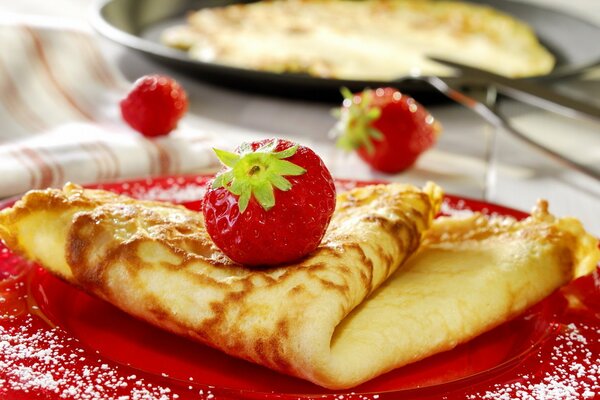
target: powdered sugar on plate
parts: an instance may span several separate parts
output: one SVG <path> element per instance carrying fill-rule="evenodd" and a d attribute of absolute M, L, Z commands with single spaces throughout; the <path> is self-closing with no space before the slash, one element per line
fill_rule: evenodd
<path fill-rule="evenodd" d="M 79 346 L 78 341 L 59 327 L 50 327 L 39 313 L 38 308 L 28 292 L 28 285 L 22 276 L 6 276 L 0 280 L 0 296 L 3 300 L 0 310 L 0 398 L 18 399 L 41 398 L 49 398 L 80 400 L 105 400 L 109 399 L 128 400 L 164 400 L 177 399 L 179 395 L 166 386 L 154 384 L 127 372 L 117 365 L 110 365 L 98 355 Z"/>
<path fill-rule="evenodd" d="M 34 328 L 33 317 L 27 316 L 19 320 L 19 325 L 12 324 L 8 327 L 0 326 L 0 370 L 6 371 L 0 381 L 0 394 L 20 392 L 24 394 L 29 393 L 51 395 L 61 399 L 108 399 L 112 398 L 137 400 L 154 399 L 164 400 L 178 398 L 169 388 L 154 385 L 132 375 L 123 375 L 116 366 L 110 367 L 100 359 L 87 360 L 83 349 L 77 347 L 75 341 L 58 328 L 46 330 Z M 69 348 L 71 352 L 64 352 L 65 348 Z"/>
<path fill-rule="evenodd" d="M 158 379 L 154 376 L 105 359 L 96 351 L 83 347 L 78 339 L 60 327 L 54 325 L 50 318 L 42 313 L 34 295 L 31 291 L 31 278 L 38 267 L 12 254 L 0 243 L 0 347 L 0 399 L 25 400 L 36 398 L 82 400 L 152 400 L 215 399 L 212 391 L 205 388 L 174 386 L 166 379 Z"/>
<path fill-rule="evenodd" d="M 468 399 L 495 400 L 548 400 L 553 399 L 570 400 L 593 399 L 600 394 L 600 354 L 591 350 L 588 346 L 590 340 L 598 341 L 599 328 L 580 324 L 569 323 L 556 338 L 556 343 L 549 357 L 538 354 L 541 362 L 547 362 L 551 369 L 539 377 L 534 374 L 521 374 L 516 381 L 504 384 L 495 384 L 492 390 L 468 396 Z M 589 333 L 595 334 L 593 339 L 588 339 Z"/>
<path fill-rule="evenodd" d="M 175 202 L 176 203 L 182 203 L 196 201 L 202 199 L 206 190 L 206 184 L 211 176 L 200 175 L 195 177 L 188 177 L 166 178 L 162 180 L 158 180 L 150 178 L 142 181 L 126 182 L 119 184 L 99 185 L 100 189 L 105 187 L 109 190 L 112 190 L 132 196 L 139 199 L 150 200 Z"/>
<path fill-rule="evenodd" d="M 206 185 L 212 176 L 201 176 L 194 177 L 190 182 L 190 178 L 167 178 L 162 182 L 149 179 L 139 182 L 123 182 L 117 190 L 139 199 L 149 200 L 164 201 L 179 203 L 193 202 L 202 199 L 206 191 Z M 359 182 L 346 180 L 336 180 L 336 191 L 341 192 L 350 190 L 362 185 Z"/>

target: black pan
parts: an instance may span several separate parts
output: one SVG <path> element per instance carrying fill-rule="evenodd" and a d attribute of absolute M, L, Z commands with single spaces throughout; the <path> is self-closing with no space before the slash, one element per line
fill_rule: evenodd
<path fill-rule="evenodd" d="M 199 61 L 189 58 L 186 52 L 170 48 L 160 43 L 158 37 L 164 28 L 183 23 L 186 12 L 203 8 L 250 1 L 219 0 L 100 0 L 95 4 L 92 16 L 92 25 L 102 35 L 133 50 L 139 51 L 161 62 L 188 73 L 197 78 L 211 83 L 251 91 L 290 97 L 325 100 L 339 99 L 339 88 L 345 86 L 356 92 L 366 87 L 394 86 L 424 102 L 430 102 L 440 98 L 439 94 L 423 81 L 400 77 L 393 81 L 363 81 L 319 78 L 303 74 L 277 73 L 246 69 Z M 533 28 L 543 44 L 553 53 L 557 60 L 556 68 L 548 75 L 536 79 L 556 79 L 575 74 L 600 61 L 600 47 L 594 38 L 600 38 L 600 27 L 574 16 L 555 10 L 535 5 L 503 0 L 472 0 L 473 3 L 487 4 L 527 22 Z M 451 78 L 450 83 L 467 86 L 472 82 L 461 82 L 460 78 Z"/>

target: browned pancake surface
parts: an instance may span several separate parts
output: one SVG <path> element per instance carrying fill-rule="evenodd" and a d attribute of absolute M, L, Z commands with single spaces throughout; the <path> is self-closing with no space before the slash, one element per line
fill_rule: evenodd
<path fill-rule="evenodd" d="M 316 251 L 298 262 L 270 269 L 250 269 L 232 262 L 213 245 L 205 230 L 201 214 L 171 204 L 136 200 L 97 190 L 85 190 L 75 185 L 68 185 L 62 190 L 32 191 L 11 210 L 0 212 L 0 234 L 8 246 L 39 262 L 53 273 L 114 304 L 131 314 L 163 328 L 200 341 L 229 353 L 326 386 L 340 386 L 336 376 L 330 376 L 330 341 L 337 324 L 374 290 L 418 248 L 421 237 L 439 208 L 442 194 L 436 185 L 428 185 L 423 191 L 410 185 L 392 184 L 360 188 L 340 195 L 332 221 L 323 241 Z"/>

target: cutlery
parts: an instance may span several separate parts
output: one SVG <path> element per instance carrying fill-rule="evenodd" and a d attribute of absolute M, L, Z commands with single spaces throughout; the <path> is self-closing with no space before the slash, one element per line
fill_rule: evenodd
<path fill-rule="evenodd" d="M 461 77 L 468 82 L 470 80 L 494 86 L 499 93 L 518 101 L 538 107 L 542 109 L 566 116 L 574 119 L 583 118 L 590 119 L 596 122 L 600 123 L 600 107 L 561 94 L 545 87 L 541 83 L 523 79 L 513 79 L 491 72 L 443 58 L 429 56 L 431 60 L 456 69 Z"/>
<path fill-rule="evenodd" d="M 589 166 L 571 159 L 555 151 L 532 139 L 516 128 L 503 116 L 482 102 L 450 86 L 444 79 L 434 76 L 422 76 L 411 78 L 426 82 L 443 94 L 460 104 L 472 110 L 493 125 L 506 131 L 522 141 L 566 166 L 576 170 L 584 174 L 597 180 L 600 180 L 600 171 L 594 169 Z"/>

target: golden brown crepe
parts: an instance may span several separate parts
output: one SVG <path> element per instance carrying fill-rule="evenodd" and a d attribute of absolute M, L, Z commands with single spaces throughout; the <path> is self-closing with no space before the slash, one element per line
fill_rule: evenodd
<path fill-rule="evenodd" d="M 311 255 L 295 264 L 255 271 L 232 263 L 212 245 L 204 229 L 201 215 L 169 204 L 137 200 L 67 184 L 63 190 L 31 191 L 12 208 L 0 212 L 0 236 L 9 247 L 42 264 L 49 271 L 150 323 L 284 373 L 297 376 L 329 388 L 350 388 L 392 369 L 456 346 L 514 317 L 572 279 L 592 271 L 600 258 L 596 239 L 585 232 L 579 222 L 569 218 L 557 219 L 548 213 L 545 201 L 540 203 L 530 218 L 520 222 L 507 218 L 490 219 L 477 213 L 465 218 L 441 217 L 427 229 L 441 202 L 441 188 L 429 183 L 422 191 L 409 185 L 393 184 L 361 188 L 339 195 L 336 211 L 322 245 Z M 407 262 L 402 262 L 417 249 Z"/>
<path fill-rule="evenodd" d="M 381 365 L 404 365 L 455 347 L 515 317 L 573 279 L 593 272 L 600 259 L 598 240 L 584 231 L 579 221 L 572 218 L 556 218 L 548 213 L 546 201 L 540 201 L 530 217 L 520 222 L 508 217 L 491 218 L 477 213 L 466 217 L 443 217 L 436 219 L 425 235 L 420 249 L 373 294 L 358 307 L 337 327 L 332 343 L 332 353 L 352 352 L 356 357 L 355 363 L 365 370 L 375 370 Z"/>
<path fill-rule="evenodd" d="M 323 78 L 370 80 L 391 80 L 415 74 L 451 76 L 449 69 L 428 59 L 430 55 L 450 59 L 511 77 L 523 77 L 547 74 L 553 69 L 555 60 L 551 53 L 541 45 L 531 28 L 513 17 L 489 7 L 461 1 L 401 0 L 278 0 L 237 4 L 202 9 L 189 15 L 187 24 L 166 29 L 161 38 L 164 44 L 187 51 L 190 57 L 200 61 L 273 72 L 297 72 Z"/>
<path fill-rule="evenodd" d="M 439 209 L 442 196 L 441 188 L 431 183 L 423 191 L 410 185 L 394 184 L 365 187 L 338 196 L 337 207 L 324 240 L 317 250 L 300 262 L 271 269 L 253 270 L 233 263 L 212 245 L 203 225 L 202 215 L 171 204 L 136 200 L 106 192 L 68 185 L 62 190 L 31 191 L 12 208 L 0 212 L 0 236 L 9 247 L 38 262 L 51 272 L 113 304 L 131 314 L 170 331 L 195 339 L 233 355 L 330 387 L 351 386 L 378 372 L 338 374 L 345 366 L 346 358 L 330 353 L 331 339 L 339 322 L 385 280 L 419 245 L 421 236 Z"/>

